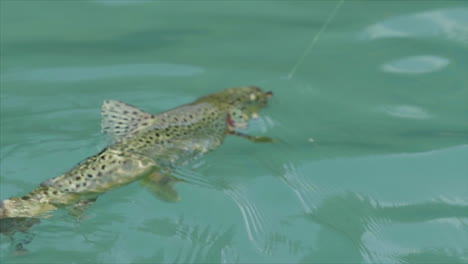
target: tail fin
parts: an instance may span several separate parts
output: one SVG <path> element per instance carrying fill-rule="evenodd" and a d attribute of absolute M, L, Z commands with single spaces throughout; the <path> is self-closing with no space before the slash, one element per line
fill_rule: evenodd
<path fill-rule="evenodd" d="M 57 207 L 49 203 L 43 203 L 37 200 L 33 199 L 28 199 L 28 195 L 20 198 L 11 198 L 0 202 L 0 219 L 5 218 L 27 217 L 26 218 L 32 217 L 36 217 L 45 213 L 53 211 L 58 209 Z"/>
<path fill-rule="evenodd" d="M 162 173 L 158 172 L 154 172 L 154 173 L 147 177 L 142 180 L 143 183 L 155 196 L 164 201 L 171 202 L 176 202 L 180 200 L 179 194 L 177 192 L 174 188 L 174 184 L 178 182 L 184 182 L 184 180 L 176 178 L 176 177 L 169 174 Z"/>

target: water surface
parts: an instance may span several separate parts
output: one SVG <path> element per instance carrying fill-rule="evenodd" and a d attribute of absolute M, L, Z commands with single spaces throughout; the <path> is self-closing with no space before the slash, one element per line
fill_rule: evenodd
<path fill-rule="evenodd" d="M 184 263 L 274 263 L 358 263 L 468 263 L 468 100 L 468 5 L 461 1 L 345 1 L 309 50 L 312 41 L 339 2 L 331 1 L 56 1 L 4 1 L 0 3 L 0 74 L 0 161 L 1 199 L 25 194 L 45 179 L 62 174 L 80 161 L 105 147 L 107 141 L 100 133 L 100 105 L 106 99 L 121 100 L 155 113 L 189 102 L 199 97 L 228 87 L 257 85 L 273 91 L 275 96 L 260 120 L 253 123 L 248 133 L 279 138 L 277 144 L 257 144 L 229 136 L 223 146 L 189 167 L 180 169 L 176 174 L 190 182 L 176 186 L 183 200 L 177 203 L 167 203 L 156 199 L 137 183 L 107 193 L 78 220 L 61 210 L 31 229 L 34 239 L 27 246 L 28 254 L 17 256 L 9 238 L 2 236 L 0 242 L 0 261 L 7 263 L 153 263 L 157 262 Z M 19 234 L 14 238 L 18 240 L 28 235 Z"/>

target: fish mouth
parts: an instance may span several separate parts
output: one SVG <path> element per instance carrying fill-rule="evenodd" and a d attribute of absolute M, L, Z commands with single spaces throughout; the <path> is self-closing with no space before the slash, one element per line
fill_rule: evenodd
<path fill-rule="evenodd" d="M 265 107 L 267 104 L 269 100 L 273 95 L 273 92 L 271 91 L 267 91 L 263 93 L 264 99 L 261 101 L 263 101 L 260 105 L 260 107 Z"/>

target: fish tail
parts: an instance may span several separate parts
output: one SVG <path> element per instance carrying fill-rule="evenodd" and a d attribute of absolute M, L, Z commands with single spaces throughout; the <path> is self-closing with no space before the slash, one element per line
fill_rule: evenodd
<path fill-rule="evenodd" d="M 21 198 L 14 197 L 0 202 L 0 218 L 5 218 L 28 217 L 35 217 L 45 213 L 53 211 L 59 208 L 49 203 L 43 203 L 39 201 L 33 200 L 24 200 Z"/>
<path fill-rule="evenodd" d="M 41 186 L 28 194 L 21 197 L 15 197 L 1 201 L 0 202 L 0 218 L 25 217 L 36 217 L 57 210 L 61 206 L 67 205 L 77 201 L 77 196 L 72 193 L 63 192 L 47 186 Z"/>

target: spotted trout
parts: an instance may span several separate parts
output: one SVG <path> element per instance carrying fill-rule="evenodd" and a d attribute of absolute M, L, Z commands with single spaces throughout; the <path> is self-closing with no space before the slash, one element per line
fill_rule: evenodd
<path fill-rule="evenodd" d="M 196 159 L 220 146 L 227 134 L 241 136 L 256 142 L 270 142 L 269 138 L 252 136 L 238 132 L 238 128 L 246 128 L 249 120 L 258 116 L 259 110 L 264 107 L 272 93 L 262 91 L 259 87 L 250 86 L 248 87 L 232 88 L 200 98 L 193 102 L 156 115 L 145 112 L 133 106 L 117 101 L 104 101 L 102 108 L 102 132 L 110 137 L 113 143 L 97 154 L 80 163 L 64 174 L 42 182 L 39 187 L 21 197 L 14 197 L 0 202 L 0 218 L 28 218 L 40 216 L 63 207 L 84 206 L 93 202 L 99 195 L 141 179 L 158 196 L 164 200 L 178 200 L 177 193 L 170 186 L 179 179 L 170 174 L 175 168 Z"/>

